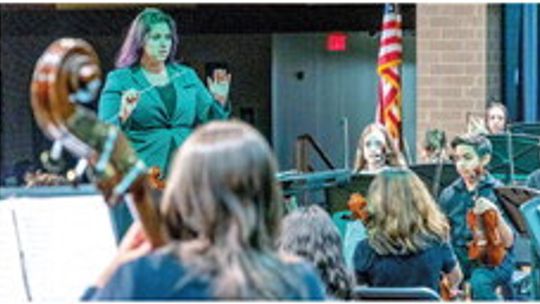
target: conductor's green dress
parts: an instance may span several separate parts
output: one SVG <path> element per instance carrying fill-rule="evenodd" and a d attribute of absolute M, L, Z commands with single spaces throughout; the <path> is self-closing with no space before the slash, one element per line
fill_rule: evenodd
<path fill-rule="evenodd" d="M 146 78 L 140 66 L 118 69 L 109 73 L 99 100 L 98 115 L 100 120 L 120 126 L 140 158 L 144 161 L 148 167 L 158 166 L 162 172 L 167 172 L 170 161 L 175 151 L 186 139 L 192 132 L 196 126 L 214 119 L 226 119 L 230 114 L 230 106 L 224 107 L 212 97 L 193 69 L 183 65 L 173 63 L 166 66 L 171 84 L 174 89 L 173 94 L 174 100 L 168 102 L 163 100 L 158 87 L 153 87 Z M 134 89 L 140 92 L 140 98 L 136 107 L 130 116 L 124 123 L 120 123 L 119 114 L 122 93 L 130 89 Z"/>
<path fill-rule="evenodd" d="M 143 69 L 139 66 L 118 69 L 109 73 L 99 99 L 98 112 L 99 119 L 120 127 L 141 159 L 148 167 L 157 166 L 166 174 L 169 168 L 169 163 L 176 150 L 192 132 L 196 126 L 214 119 L 227 119 L 230 114 L 230 104 L 225 108 L 218 102 L 214 100 L 192 68 L 179 64 L 171 63 L 166 66 L 170 81 L 168 86 L 160 87 L 152 86 L 144 75 Z M 112 210 L 111 215 L 117 241 L 121 239 L 133 221 L 126 204 L 119 204 Z M 120 105 L 123 92 L 132 89 L 139 91 L 140 95 L 137 105 L 127 120 L 121 124 L 119 116 Z"/>

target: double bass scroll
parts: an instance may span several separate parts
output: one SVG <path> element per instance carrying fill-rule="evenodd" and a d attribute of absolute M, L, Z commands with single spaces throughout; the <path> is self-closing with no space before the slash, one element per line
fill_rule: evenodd
<path fill-rule="evenodd" d="M 107 203 L 111 206 L 118 204 L 123 197 L 127 195 L 127 202 L 132 201 L 136 217 L 140 220 L 144 231 L 153 247 L 157 248 L 165 244 L 167 239 L 158 212 L 154 207 L 149 192 L 149 186 L 146 166 L 137 156 L 124 135 L 117 127 L 99 121 L 93 112 L 78 104 L 93 101 L 98 94 L 102 76 L 97 55 L 91 46 L 82 39 L 64 38 L 52 43 L 39 59 L 34 70 L 31 85 L 31 104 L 35 119 L 44 134 L 52 140 L 57 140 L 72 153 L 77 156 L 88 160 L 94 182 L 103 194 Z"/>

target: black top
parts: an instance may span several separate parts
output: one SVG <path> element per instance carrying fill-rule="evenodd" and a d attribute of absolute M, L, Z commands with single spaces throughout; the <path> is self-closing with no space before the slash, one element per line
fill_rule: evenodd
<path fill-rule="evenodd" d="M 207 277 L 193 276 L 189 274 L 185 265 L 171 253 L 160 252 L 147 255 L 119 267 L 106 285 L 101 290 L 94 287 L 88 288 L 80 300 L 150 300 L 154 301 L 173 300 L 209 300 L 216 299 L 212 291 L 212 279 Z M 325 297 L 322 283 L 312 267 L 306 264 L 291 264 L 292 273 L 297 276 L 296 285 L 292 286 L 287 293 L 282 295 L 282 299 L 295 300 L 303 299 L 299 290 L 307 290 L 308 300 L 321 300 Z"/>
<path fill-rule="evenodd" d="M 156 88 L 163 102 L 166 109 L 167 109 L 167 113 L 168 117 L 172 117 L 174 113 L 176 106 L 176 92 L 172 82 L 170 82 L 166 85 L 162 86 L 157 86 Z"/>
<path fill-rule="evenodd" d="M 434 244 L 430 247 L 418 253 L 405 255 L 380 255 L 368 244 L 368 239 L 364 239 L 358 245 L 355 251 L 354 256 L 353 265 L 358 284 L 367 284 L 371 287 L 428 287 L 438 292 L 441 277 L 441 273 L 450 273 L 457 264 L 457 259 L 449 243 Z"/>

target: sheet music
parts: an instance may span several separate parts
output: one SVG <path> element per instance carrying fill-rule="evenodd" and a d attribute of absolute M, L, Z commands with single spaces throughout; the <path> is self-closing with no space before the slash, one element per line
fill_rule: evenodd
<path fill-rule="evenodd" d="M 23 249 L 31 301 L 70 301 L 77 300 L 88 286 L 92 284 L 112 259 L 116 251 L 116 247 L 113 233 L 106 206 L 101 196 L 73 196 L 46 198 L 18 198 L 14 208 L 18 225 L 20 242 Z"/>
<path fill-rule="evenodd" d="M 8 202 L 0 202 L 0 302 L 5 303 L 9 303 L 24 302 L 28 301 L 24 287 L 23 274 L 21 267 L 18 242 L 14 225 L 13 226 L 12 205 Z"/>

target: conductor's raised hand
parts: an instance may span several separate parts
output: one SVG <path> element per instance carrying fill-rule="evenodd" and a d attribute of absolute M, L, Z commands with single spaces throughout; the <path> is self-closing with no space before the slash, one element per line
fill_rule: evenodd
<path fill-rule="evenodd" d="M 230 73 L 229 73 L 224 69 L 215 69 L 212 74 L 212 77 L 207 77 L 207 85 L 210 92 L 213 96 L 222 106 L 226 105 L 228 98 L 230 85 L 232 77 Z"/>
<path fill-rule="evenodd" d="M 136 107 L 140 98 L 140 92 L 134 89 L 129 89 L 131 90 L 124 91 L 121 97 L 121 105 L 119 113 L 119 116 L 122 122 L 124 122 L 129 118 Z"/>

